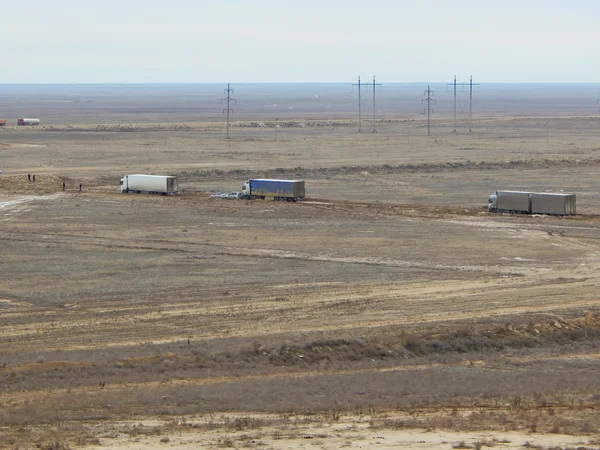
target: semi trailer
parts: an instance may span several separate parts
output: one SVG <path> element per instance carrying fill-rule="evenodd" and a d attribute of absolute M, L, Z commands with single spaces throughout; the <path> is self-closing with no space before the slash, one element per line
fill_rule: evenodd
<path fill-rule="evenodd" d="M 40 120 L 36 118 L 18 118 L 17 121 L 17 125 L 20 126 L 36 126 L 40 124 Z"/>
<path fill-rule="evenodd" d="M 297 201 L 305 198 L 305 184 L 304 180 L 291 180 L 269 179 L 250 179 L 243 184 L 242 191 L 247 199 L 262 199 L 288 201 Z"/>
<path fill-rule="evenodd" d="M 488 198 L 488 212 L 504 212 L 534 214 L 563 215 L 576 215 L 576 195 L 569 193 L 540 193 L 525 191 L 497 191 Z"/>
<path fill-rule="evenodd" d="M 5 126 L 7 122 L 7 120 L 1 119 L 0 120 L 0 126 Z"/>
<path fill-rule="evenodd" d="M 178 192 L 178 186 L 176 178 L 172 176 L 148 175 L 142 174 L 125 175 L 120 181 L 120 189 L 121 193 L 127 193 L 131 192 L 138 193 L 144 193 L 168 195 Z"/>

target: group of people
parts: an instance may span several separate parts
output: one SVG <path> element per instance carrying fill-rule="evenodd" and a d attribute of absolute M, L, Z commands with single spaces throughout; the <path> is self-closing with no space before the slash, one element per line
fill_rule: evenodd
<path fill-rule="evenodd" d="M 36 183 L 36 175 L 34 174 L 28 173 L 27 175 L 29 183 L 30 182 Z M 62 190 L 65 191 L 66 189 L 66 183 L 67 182 L 63 181 L 62 186 Z M 79 187 L 79 192 L 82 192 L 82 185 L 80 182 Z"/>

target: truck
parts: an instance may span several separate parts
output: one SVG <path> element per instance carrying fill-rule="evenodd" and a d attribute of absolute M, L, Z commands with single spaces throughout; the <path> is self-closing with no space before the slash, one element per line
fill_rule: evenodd
<path fill-rule="evenodd" d="M 133 174 L 131 175 L 125 175 L 120 181 L 120 189 L 121 193 L 127 193 L 131 192 L 138 193 L 145 193 L 167 195 L 175 193 L 178 191 L 178 186 L 176 178 L 173 176 L 149 175 L 143 174 Z"/>
<path fill-rule="evenodd" d="M 505 212 L 531 214 L 566 215 L 576 215 L 576 194 L 566 193 L 544 193 L 524 191 L 497 191 L 488 198 L 488 212 Z"/>
<path fill-rule="evenodd" d="M 18 118 L 17 121 L 17 125 L 20 126 L 36 126 L 40 124 L 40 120 L 36 118 Z"/>
<path fill-rule="evenodd" d="M 269 179 L 250 179 L 243 184 L 242 191 L 247 199 L 262 199 L 286 201 L 296 201 L 304 199 L 305 195 L 305 184 L 304 180 L 291 180 Z"/>
<path fill-rule="evenodd" d="M 7 122 L 7 120 L 1 119 L 0 120 L 0 126 L 5 126 Z"/>

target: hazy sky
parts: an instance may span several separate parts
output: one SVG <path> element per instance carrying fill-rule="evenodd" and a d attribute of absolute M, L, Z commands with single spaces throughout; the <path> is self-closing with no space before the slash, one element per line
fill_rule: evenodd
<path fill-rule="evenodd" d="M 38 0 L 14 1 L 4 0 L 0 7 L 0 83 L 201 82 L 349 82 L 361 75 L 366 79 L 376 75 L 380 82 L 450 81 L 455 73 L 464 82 L 471 75 L 479 82 L 600 82 L 600 0 L 464 0 L 456 1 L 352 0 L 252 1 L 216 0 L 98 0 Z"/>

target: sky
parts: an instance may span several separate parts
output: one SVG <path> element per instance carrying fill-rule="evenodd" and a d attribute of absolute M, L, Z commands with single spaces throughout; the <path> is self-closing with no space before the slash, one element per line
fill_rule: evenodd
<path fill-rule="evenodd" d="M 472 74 L 475 81 L 493 83 L 600 83 L 600 0 L 464 0 L 458 1 L 424 0 L 359 0 L 249 0 L 245 1 L 223 0 L 101 0 L 28 0 L 24 2 L 5 0 L 0 7 L 0 83 L 76 83 L 349 82 L 359 76 L 384 82 L 432 82 L 451 81 L 454 75 L 465 82 Z"/>

